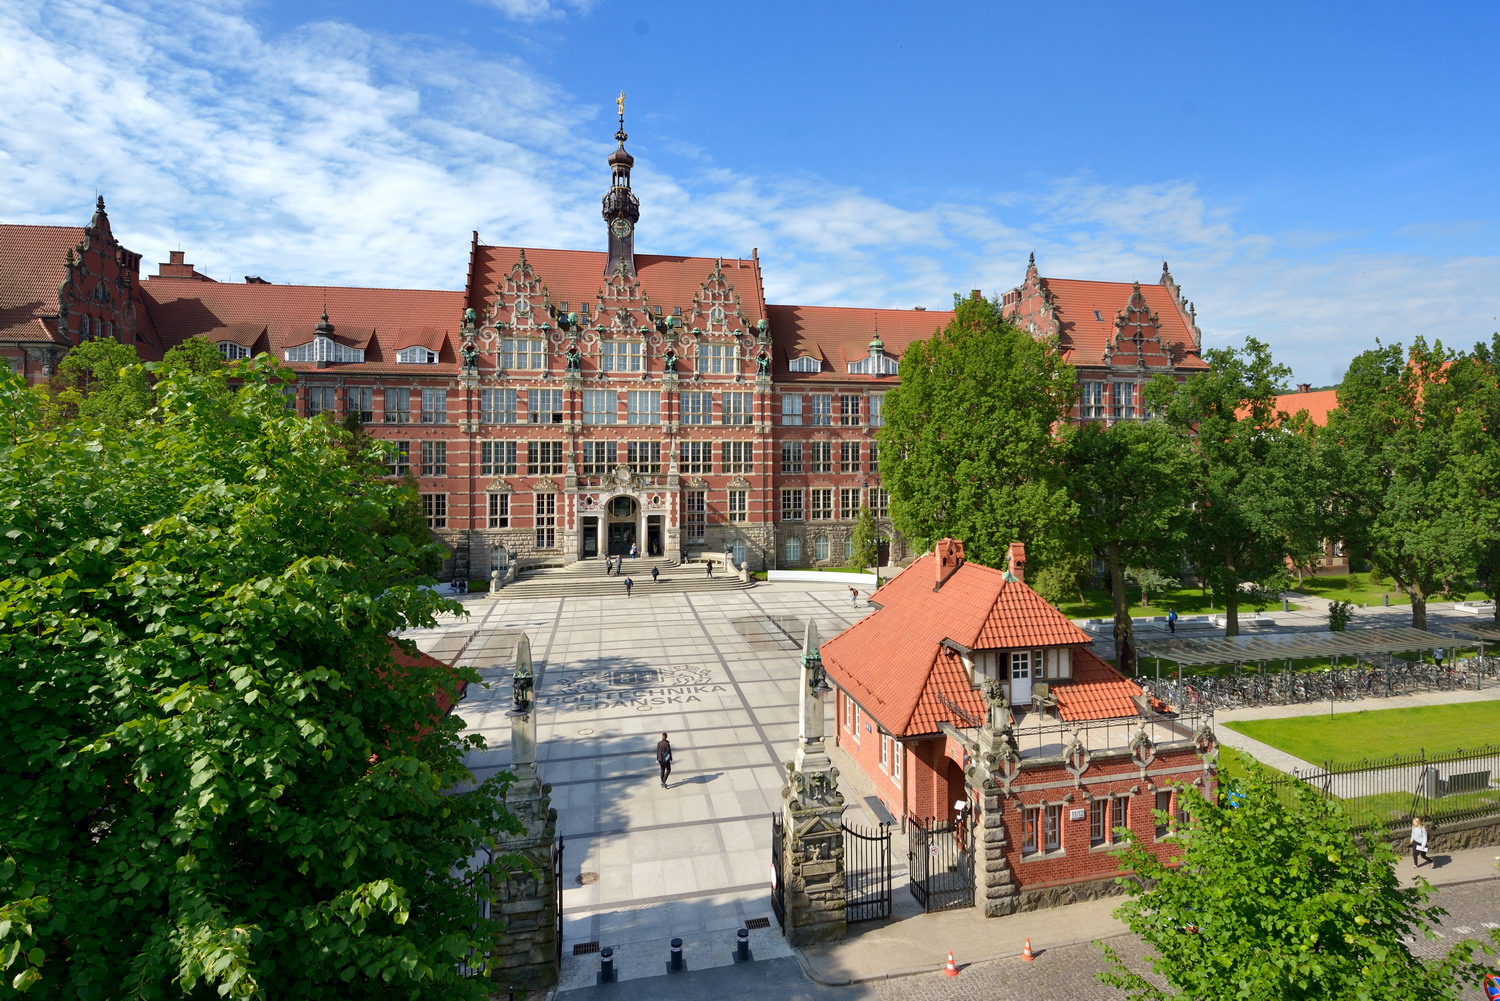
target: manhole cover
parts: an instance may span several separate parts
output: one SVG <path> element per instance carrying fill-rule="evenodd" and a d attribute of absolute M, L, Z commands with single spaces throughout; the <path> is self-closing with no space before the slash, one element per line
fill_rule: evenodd
<path fill-rule="evenodd" d="M 577 733 L 582 736 L 592 735 L 594 732 L 594 730 L 590 728 L 583 728 L 585 729 L 580 729 Z"/>
<path fill-rule="evenodd" d="M 596 883 L 599 878 L 599 874 L 595 872 L 589 872 L 585 871 L 580 873 L 577 878 L 578 884 L 582 886 Z"/>

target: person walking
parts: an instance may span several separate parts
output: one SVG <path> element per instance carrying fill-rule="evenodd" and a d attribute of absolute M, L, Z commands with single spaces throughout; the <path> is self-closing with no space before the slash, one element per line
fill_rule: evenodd
<path fill-rule="evenodd" d="M 1168 613 L 1166 619 L 1170 633 L 1175 634 L 1175 625 L 1179 615 L 1173 607 Z"/>
<path fill-rule="evenodd" d="M 713 560 L 709 560 L 705 562 L 706 574 L 710 579 L 713 575 Z"/>
<path fill-rule="evenodd" d="M 855 587 L 851 586 L 849 587 L 851 606 L 857 606 L 858 598 L 858 591 Z"/>
<path fill-rule="evenodd" d="M 627 575 L 624 580 L 624 586 L 627 597 L 630 597 L 633 586 L 633 580 Z"/>
<path fill-rule="evenodd" d="M 629 557 L 633 560 L 638 557 L 638 548 L 636 543 L 632 542 L 629 552 Z"/>
<path fill-rule="evenodd" d="M 1410 842 L 1414 866 L 1420 866 L 1423 862 L 1430 863 L 1431 861 L 1428 855 L 1428 834 L 1420 816 L 1413 816 L 1410 837 Z M 1419 856 L 1422 861 L 1417 861 Z"/>
<path fill-rule="evenodd" d="M 651 576 L 654 584 L 659 582 L 660 570 L 658 566 L 653 566 L 651 570 Z"/>
<path fill-rule="evenodd" d="M 672 751 L 667 733 L 663 732 L 657 746 L 656 757 L 657 762 L 660 768 L 661 787 L 666 788 L 672 767 Z"/>

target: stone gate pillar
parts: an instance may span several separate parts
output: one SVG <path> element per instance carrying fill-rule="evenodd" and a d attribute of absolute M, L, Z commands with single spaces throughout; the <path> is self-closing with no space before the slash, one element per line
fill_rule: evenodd
<path fill-rule="evenodd" d="M 492 955 L 492 979 L 498 983 L 525 988 L 540 988 L 555 985 L 559 977 L 558 888 L 553 861 L 558 812 L 550 806 L 550 785 L 541 784 L 536 766 L 535 731 L 532 665 L 528 638 L 523 633 L 516 646 L 514 680 L 514 706 L 509 714 L 512 724 L 512 771 L 516 778 L 506 793 L 506 809 L 523 826 L 520 833 L 496 838 L 495 854 L 524 858 L 527 866 L 514 868 L 503 882 L 497 882 L 492 917 L 504 925 L 503 939 Z"/>
<path fill-rule="evenodd" d="M 847 931 L 844 841 L 842 822 L 844 800 L 837 787 L 838 772 L 825 750 L 823 696 L 831 691 L 824 678 L 816 626 L 810 619 L 807 626 L 799 680 L 799 743 L 793 760 L 785 765 L 789 777 L 782 791 L 783 805 L 785 933 L 788 942 L 796 947 L 841 940 Z"/>
<path fill-rule="evenodd" d="M 1015 913 L 1019 900 L 1019 890 L 1006 855 L 1009 845 L 1004 819 L 1012 785 L 1020 773 L 1021 764 L 1016 739 L 1010 725 L 1010 706 L 999 684 L 991 681 L 986 687 L 987 718 L 985 726 L 979 729 L 970 752 L 972 761 L 965 771 L 972 798 L 978 807 L 979 822 L 974 831 L 975 905 L 986 918 Z"/>

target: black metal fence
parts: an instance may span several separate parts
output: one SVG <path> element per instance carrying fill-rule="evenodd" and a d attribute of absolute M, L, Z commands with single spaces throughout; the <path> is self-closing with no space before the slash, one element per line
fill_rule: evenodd
<path fill-rule="evenodd" d="M 1438 754 L 1425 751 L 1300 772 L 1274 782 L 1272 788 L 1285 789 L 1298 782 L 1328 797 L 1338 799 L 1357 827 L 1365 830 L 1401 828 L 1415 815 L 1440 824 L 1488 816 L 1500 816 L 1500 745 L 1488 745 Z"/>
<path fill-rule="evenodd" d="M 785 841 L 783 820 L 780 814 L 772 814 L 772 884 L 771 888 L 772 908 L 780 928 L 785 933 L 784 864 Z"/>
<path fill-rule="evenodd" d="M 909 880 L 912 894 L 927 913 L 974 906 L 974 866 L 973 853 L 964 823 L 958 819 L 942 823 L 912 819 L 908 824 L 909 862 Z"/>
<path fill-rule="evenodd" d="M 846 921 L 851 923 L 888 918 L 891 913 L 891 834 L 889 825 L 881 824 L 875 832 L 865 832 L 844 824 L 846 907 Z"/>

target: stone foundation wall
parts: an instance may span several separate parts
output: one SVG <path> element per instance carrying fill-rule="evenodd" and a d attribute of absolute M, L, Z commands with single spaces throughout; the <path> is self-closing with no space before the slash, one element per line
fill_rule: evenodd
<path fill-rule="evenodd" d="M 1428 823 L 1429 839 L 1429 855 L 1482 847 L 1500 845 L 1500 815 L 1450 823 Z M 1410 845 L 1407 828 L 1389 834 L 1389 842 L 1398 855 L 1409 853 Z"/>

